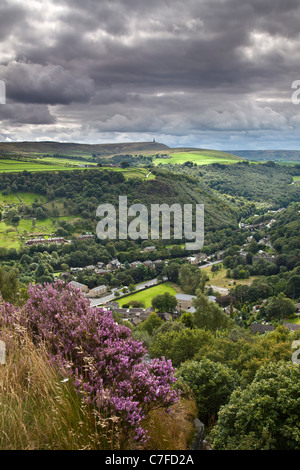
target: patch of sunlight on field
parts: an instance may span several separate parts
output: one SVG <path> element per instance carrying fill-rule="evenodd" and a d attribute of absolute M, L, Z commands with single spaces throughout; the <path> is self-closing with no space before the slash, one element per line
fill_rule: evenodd
<path fill-rule="evenodd" d="M 134 293 L 120 299 L 116 299 L 120 306 L 127 304 L 133 301 L 143 302 L 146 308 L 151 307 L 151 303 L 152 299 L 158 295 L 164 294 L 166 291 L 172 295 L 176 295 L 176 291 L 170 283 L 164 283 L 159 285 L 151 287 L 142 291 Z"/>
<path fill-rule="evenodd" d="M 190 161 L 199 165 L 205 165 L 215 163 L 231 164 L 241 160 L 237 157 L 232 156 L 228 154 L 228 156 L 220 151 L 220 153 L 214 152 L 210 155 L 208 151 L 206 152 L 189 152 L 175 153 L 170 155 L 171 158 L 157 158 L 153 160 L 156 165 L 160 163 L 167 164 L 169 163 L 174 164 L 182 164 L 188 161 Z"/>

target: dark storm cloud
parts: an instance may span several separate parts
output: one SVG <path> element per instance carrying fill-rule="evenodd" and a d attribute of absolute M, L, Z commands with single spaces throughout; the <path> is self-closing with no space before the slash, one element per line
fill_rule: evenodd
<path fill-rule="evenodd" d="M 43 124 L 47 125 L 51 139 L 57 130 L 57 138 L 74 139 L 74 132 L 78 132 L 77 141 L 98 141 L 111 135 L 114 140 L 118 132 L 125 138 L 138 135 L 146 137 L 154 132 L 175 145 L 189 139 L 190 144 L 203 144 L 203 138 L 227 145 L 227 141 L 248 142 L 276 129 L 282 132 L 283 139 L 299 129 L 298 110 L 290 104 L 291 83 L 299 77 L 299 33 L 300 5 L 298 0 L 251 0 L 244 2 L 237 0 L 191 0 L 183 1 L 143 0 L 85 0 L 44 1 L 28 0 L 24 7 L 16 0 L 9 0 L 3 7 L 5 25 L 2 30 L 0 16 L 0 79 L 5 79 L 10 106 L 41 104 L 45 112 Z M 18 112 L 9 119 L 13 129 Z M 69 120 L 69 138 L 65 125 Z M 25 122 L 21 112 L 19 122 Z"/>
<path fill-rule="evenodd" d="M 0 121 L 4 123 L 4 127 L 8 122 L 15 125 L 29 124 L 44 125 L 54 124 L 56 121 L 55 117 L 51 115 L 47 106 L 42 105 L 38 105 L 10 104 L 9 103 L 4 106 L 0 106 Z"/>
<path fill-rule="evenodd" d="M 87 102 L 94 91 L 93 81 L 85 76 L 71 72 L 58 65 L 49 65 L 43 66 L 39 64 L 10 62 L 7 67 L 2 67 L 3 76 L 7 84 L 7 97 L 18 102 L 32 103 L 59 104 L 69 104 L 74 101 L 83 102 Z"/>
<path fill-rule="evenodd" d="M 0 5 L 0 41 L 1 41 L 14 32 L 16 28 L 20 23 L 25 21 L 26 17 L 26 10 L 20 5 L 10 5 L 9 1 L 3 0 Z"/>

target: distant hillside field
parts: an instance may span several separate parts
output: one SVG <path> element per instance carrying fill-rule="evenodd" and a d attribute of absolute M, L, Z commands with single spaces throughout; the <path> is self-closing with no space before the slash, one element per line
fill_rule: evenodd
<path fill-rule="evenodd" d="M 15 142 L 6 143 L 0 142 L 0 160 L 2 154 L 3 160 L 0 161 L 0 171 L 17 171 L 14 166 L 12 161 L 7 168 L 5 157 L 10 156 L 13 160 L 15 157 L 29 159 L 38 170 L 40 165 L 47 162 L 58 166 L 58 171 L 61 167 L 74 167 L 84 164 L 95 165 L 100 161 L 114 157 L 123 156 L 140 157 L 141 155 L 153 157 L 154 164 L 165 163 L 170 163 L 181 164 L 187 161 L 191 161 L 198 164 L 223 163 L 232 163 L 242 160 L 241 157 L 224 152 L 215 150 L 192 148 L 171 148 L 166 145 L 156 142 L 143 142 L 127 143 L 105 144 L 87 144 L 71 143 L 49 142 Z"/>
<path fill-rule="evenodd" d="M 50 142 L 12 142 L 6 143 L 0 142 L 0 153 L 9 153 L 25 155 L 35 155 L 35 156 L 48 154 L 52 156 L 56 154 L 74 156 L 91 156 L 94 154 L 103 157 L 126 153 L 129 154 L 137 154 L 141 153 L 148 154 L 166 151 L 170 148 L 163 144 L 152 142 L 119 143 L 113 144 L 88 144 L 72 143 Z"/>
<path fill-rule="evenodd" d="M 0 173 L 10 173 L 26 171 L 59 171 L 64 170 L 71 169 L 73 168 L 61 165 L 50 165 L 52 164 L 47 165 L 40 163 L 36 161 L 24 161 L 12 160 L 0 159 Z"/>
<path fill-rule="evenodd" d="M 34 160 L 15 160 L 11 158 L 9 159 L 0 159 L 0 173 L 17 173 L 25 171 L 32 172 L 47 172 L 70 171 L 78 171 L 87 170 L 84 166 L 80 166 L 80 162 L 76 162 L 71 166 L 67 159 L 65 164 L 63 159 L 60 164 L 56 163 L 56 159 L 53 159 L 53 165 L 51 162 L 51 158 L 47 159 L 47 164 L 41 163 L 38 159 Z M 100 171 L 108 170 L 113 171 L 122 172 L 126 179 L 130 178 L 153 179 L 156 177 L 147 169 L 143 168 L 130 168 L 126 169 L 106 167 L 98 167 L 94 164 L 89 164 L 90 168 L 87 169 L 96 169 Z"/>
<path fill-rule="evenodd" d="M 241 150 L 231 151 L 229 150 L 228 152 L 247 160 L 259 162 L 257 161 L 273 161 L 281 163 L 290 164 L 295 164 L 300 162 L 300 150 Z"/>
<path fill-rule="evenodd" d="M 169 153 L 171 158 L 157 158 L 153 161 L 157 166 L 159 163 L 168 164 L 166 163 L 178 164 L 182 164 L 188 161 L 195 163 L 198 165 L 205 165 L 214 163 L 233 164 L 244 159 L 234 155 L 228 154 L 224 152 L 212 150 L 200 150 L 198 151 L 194 149 L 190 151 L 176 152 Z"/>

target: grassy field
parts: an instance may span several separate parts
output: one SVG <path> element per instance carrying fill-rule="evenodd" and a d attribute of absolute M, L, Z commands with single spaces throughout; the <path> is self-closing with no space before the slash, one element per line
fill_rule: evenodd
<path fill-rule="evenodd" d="M 202 269 L 202 271 L 206 273 L 209 277 L 209 281 L 207 282 L 207 286 L 213 285 L 213 286 L 230 289 L 231 288 L 235 286 L 234 281 L 236 284 L 249 285 L 258 277 L 256 276 L 250 276 L 250 278 L 246 279 L 241 279 L 237 280 L 231 279 L 226 277 L 226 273 L 227 269 L 222 266 L 221 270 L 220 270 L 215 273 L 214 274 L 211 270 L 211 266 Z"/>
<path fill-rule="evenodd" d="M 29 236 L 41 234 L 42 235 L 53 233 L 55 229 L 55 226 L 52 219 L 48 218 L 45 219 L 32 221 L 33 220 L 21 220 L 19 223 L 18 227 L 20 234 L 24 235 L 26 234 Z"/>
<path fill-rule="evenodd" d="M 11 249 L 9 248 L 19 249 L 22 244 L 22 238 L 24 244 L 24 239 L 41 236 L 46 238 L 54 234 L 56 227 L 56 222 L 63 220 L 73 223 L 81 218 L 70 216 L 65 216 L 61 217 L 53 217 L 40 220 L 24 219 L 15 224 L 11 224 L 6 221 L 0 221 L 0 248 Z"/>
<path fill-rule="evenodd" d="M 98 167 L 94 166 L 89 168 L 80 167 L 79 165 L 85 163 L 81 161 L 77 161 L 75 164 L 73 160 L 56 159 L 48 158 L 48 160 L 52 164 L 44 164 L 39 161 L 39 159 L 28 161 L 8 160 L 0 159 L 0 173 L 13 173 L 25 171 L 33 172 L 48 171 L 80 171 L 88 169 L 97 169 L 101 171 L 105 170 L 122 172 L 126 179 L 132 178 L 153 179 L 156 177 L 147 169 L 143 168 L 128 168 L 128 169 L 109 167 Z M 13 198 L 13 194 L 8 195 L 8 201 L 9 197 Z M 71 162 L 73 166 L 70 166 Z M 20 202 L 15 200 L 14 202 Z"/>
<path fill-rule="evenodd" d="M 241 158 L 233 155 L 222 152 L 211 150 L 204 150 L 202 151 L 188 151 L 172 153 L 170 154 L 171 158 L 167 159 L 161 158 L 157 158 L 153 161 L 156 165 L 160 163 L 167 164 L 167 163 L 176 164 L 182 164 L 186 162 L 186 161 L 190 161 L 199 165 L 204 165 L 214 163 L 219 163 L 230 164 L 235 163 L 242 160 Z"/>
<path fill-rule="evenodd" d="M 155 179 L 155 176 L 151 173 L 150 173 L 148 169 L 134 168 L 130 168 L 132 169 L 124 170 L 123 171 L 125 178 L 129 179 L 130 178 L 141 178 L 145 180 L 150 179 L 148 180 Z"/>
<path fill-rule="evenodd" d="M 293 180 L 296 181 L 300 181 L 300 176 L 293 176 Z"/>
<path fill-rule="evenodd" d="M 20 204 L 21 202 L 26 205 L 30 205 L 36 201 L 40 203 L 44 203 L 47 201 L 47 197 L 45 196 L 34 193 L 20 192 L 14 193 L 12 192 L 6 195 L 0 194 L 0 204 L 3 203 L 4 205 L 13 204 Z"/>
<path fill-rule="evenodd" d="M 11 249 L 9 248 L 19 249 L 21 245 L 21 243 L 17 229 L 14 227 L 6 224 L 5 222 L 1 221 L 0 224 L 0 248 L 2 248 Z"/>
<path fill-rule="evenodd" d="M 291 318 L 293 319 L 286 318 L 284 321 L 286 322 L 295 324 L 300 325 L 300 317 L 296 317 L 298 318 Z"/>
<path fill-rule="evenodd" d="M 31 172 L 46 171 L 52 171 L 71 170 L 75 168 L 60 165 L 47 165 L 40 163 L 37 161 L 26 161 L 10 160 L 0 159 L 0 173 L 9 173 L 27 171 Z"/>
<path fill-rule="evenodd" d="M 75 166 L 84 165 L 86 164 L 96 166 L 97 164 L 97 162 L 93 162 L 87 161 L 63 158 L 47 157 L 46 157 L 39 159 L 38 157 L 37 160 L 41 160 L 43 162 L 47 162 L 53 164 L 64 165 L 62 166 L 70 165 Z"/>
<path fill-rule="evenodd" d="M 131 294 L 119 300 L 116 300 L 121 308 L 123 304 L 127 304 L 133 301 L 143 302 L 146 308 L 151 307 L 151 302 L 154 297 L 158 295 L 164 294 L 166 291 L 172 295 L 176 295 L 177 292 L 171 283 L 165 283 L 158 285 L 142 291 Z"/>

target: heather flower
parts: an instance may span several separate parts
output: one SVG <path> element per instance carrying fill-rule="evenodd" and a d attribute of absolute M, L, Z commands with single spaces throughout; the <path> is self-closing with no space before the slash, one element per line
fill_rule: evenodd
<path fill-rule="evenodd" d="M 59 281 L 53 284 L 29 286 L 29 298 L 22 310 L 7 304 L 0 303 L 0 318 L 7 323 L 18 323 L 27 327 L 36 343 L 45 342 L 52 359 L 63 369 L 64 376 L 72 377 L 79 392 L 84 394 L 89 403 L 106 412 L 121 419 L 125 430 L 133 430 L 136 439 L 144 441 L 147 435 L 142 427 L 142 421 L 150 410 L 161 407 L 168 408 L 179 399 L 179 393 L 172 389 L 172 385 L 176 380 L 171 362 L 161 358 L 146 363 L 143 359 L 146 351 L 142 343 L 133 339 L 130 329 L 116 324 L 111 313 L 98 308 L 91 308 L 87 300 L 80 292 L 69 285 L 65 286 Z"/>

